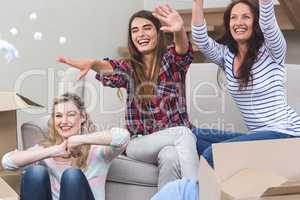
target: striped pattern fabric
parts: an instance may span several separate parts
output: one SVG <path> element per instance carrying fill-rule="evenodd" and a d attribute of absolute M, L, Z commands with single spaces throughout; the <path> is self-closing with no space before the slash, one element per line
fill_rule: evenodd
<path fill-rule="evenodd" d="M 275 18 L 274 6 L 272 0 L 265 0 L 263 4 L 262 0 L 260 2 L 260 17 L 259 22 L 265 38 L 265 41 L 259 52 L 258 58 L 252 68 L 253 81 L 245 88 L 239 89 L 239 84 L 237 79 L 233 72 L 233 67 L 235 56 L 226 45 L 220 44 L 208 36 L 206 23 L 200 26 L 192 26 L 192 34 L 195 42 L 203 54 L 212 62 L 218 65 L 224 69 L 227 82 L 226 85 L 229 92 L 238 106 L 248 129 L 251 132 L 262 130 L 270 130 L 285 133 L 296 136 L 300 136 L 300 118 L 296 112 L 286 103 L 284 85 L 286 69 L 284 63 L 287 48 L 285 40 Z"/>

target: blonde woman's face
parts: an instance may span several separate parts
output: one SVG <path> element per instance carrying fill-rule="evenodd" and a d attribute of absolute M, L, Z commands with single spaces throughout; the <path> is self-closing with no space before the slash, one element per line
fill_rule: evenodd
<path fill-rule="evenodd" d="M 83 116 L 80 112 L 78 108 L 76 106 L 72 101 L 67 101 L 69 102 L 58 103 L 60 104 L 55 105 L 54 122 L 56 131 L 64 138 L 67 138 L 73 135 L 79 134 L 81 129 L 81 123 L 85 120 Z"/>

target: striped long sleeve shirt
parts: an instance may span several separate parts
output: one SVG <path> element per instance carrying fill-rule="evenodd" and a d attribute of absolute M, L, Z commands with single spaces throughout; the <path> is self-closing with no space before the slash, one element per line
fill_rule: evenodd
<path fill-rule="evenodd" d="M 265 39 L 264 43 L 259 50 L 258 56 L 251 70 L 252 76 L 252 82 L 245 88 L 239 90 L 239 83 L 237 78 L 234 74 L 233 66 L 236 55 L 230 51 L 226 45 L 220 44 L 208 36 L 206 23 L 200 26 L 192 26 L 192 35 L 196 44 L 204 55 L 212 62 L 220 66 L 224 71 L 227 81 L 226 85 L 227 89 L 233 98 L 239 109 L 243 117 L 245 123 L 250 133 L 261 130 L 277 131 L 296 136 L 300 136 L 300 116 L 286 103 L 284 85 L 286 69 L 284 64 L 287 47 L 284 37 L 277 23 L 275 15 L 274 6 L 272 0 L 264 1 L 265 3 L 260 2 L 260 10 L 259 23 Z"/>

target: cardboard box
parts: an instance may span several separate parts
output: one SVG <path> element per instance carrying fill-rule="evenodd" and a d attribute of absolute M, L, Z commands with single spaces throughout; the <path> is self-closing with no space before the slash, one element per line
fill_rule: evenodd
<path fill-rule="evenodd" d="M 0 176 L 0 200 L 19 200 L 19 196 L 18 195 L 1 177 Z"/>
<path fill-rule="evenodd" d="M 199 179 L 200 200 L 296 200 L 300 200 L 300 159 L 298 155 L 300 151 L 300 138 L 293 139 L 266 140 L 246 142 L 223 143 L 213 144 L 214 165 L 214 169 L 211 168 L 203 157 L 200 158 Z"/>
<path fill-rule="evenodd" d="M 2 170 L 0 173 L 0 178 L 2 178 L 14 191 L 18 194 L 20 194 L 21 172 L 22 171 L 6 171 Z M 1 197 L 0 199 L 1 200 Z"/>
<path fill-rule="evenodd" d="M 0 144 L 0 159 L 2 159 L 3 155 L 7 152 L 11 150 L 13 150 L 17 148 L 17 116 L 16 111 L 19 109 L 30 108 L 28 107 L 35 106 L 42 107 L 42 106 L 21 95 L 11 92 L 0 92 L 0 139 L 1 137 Z M 3 170 L 2 165 L 0 165 L 0 172 Z"/>

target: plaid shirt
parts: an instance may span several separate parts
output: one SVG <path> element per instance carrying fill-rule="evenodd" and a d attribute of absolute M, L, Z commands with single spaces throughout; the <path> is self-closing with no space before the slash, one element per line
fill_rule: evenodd
<path fill-rule="evenodd" d="M 131 136 L 135 136 L 139 134 L 146 135 L 169 127 L 180 126 L 185 126 L 191 128 L 193 127 L 189 120 L 187 112 L 185 88 L 185 81 L 186 73 L 193 59 L 193 52 L 191 44 L 189 44 L 189 51 L 184 55 L 178 55 L 175 50 L 175 46 L 173 42 L 164 53 L 159 74 L 158 81 L 155 87 L 155 91 L 148 104 L 148 105 L 142 107 L 141 101 L 134 94 L 135 86 L 134 88 L 133 71 L 128 61 L 122 60 L 113 60 L 107 59 L 111 64 L 113 68 L 113 74 L 97 74 L 96 78 L 104 84 L 102 85 L 117 88 L 125 88 L 127 92 L 126 109 L 125 119 L 127 128 L 131 134 Z"/>

